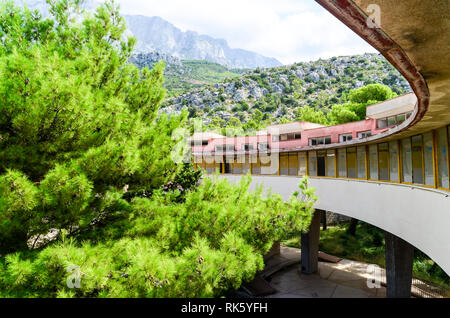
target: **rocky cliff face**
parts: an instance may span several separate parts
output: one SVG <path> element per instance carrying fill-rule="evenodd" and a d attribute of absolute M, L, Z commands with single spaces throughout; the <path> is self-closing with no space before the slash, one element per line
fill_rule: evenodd
<path fill-rule="evenodd" d="M 125 16 L 129 30 L 138 39 L 137 52 L 147 52 L 156 51 L 177 57 L 184 60 L 203 60 L 223 65 L 232 68 L 243 68 L 272 67 L 281 66 L 282 64 L 274 58 L 265 57 L 256 53 L 239 49 L 231 49 L 226 41 L 222 39 L 216 39 L 206 35 L 201 35 L 192 31 L 183 32 L 165 20 L 158 17 L 134 16 Z"/>

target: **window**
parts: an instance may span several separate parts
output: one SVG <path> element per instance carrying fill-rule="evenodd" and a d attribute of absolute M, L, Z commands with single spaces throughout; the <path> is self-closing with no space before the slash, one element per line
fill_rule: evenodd
<path fill-rule="evenodd" d="M 370 145 L 369 148 L 369 178 L 372 180 L 378 180 L 378 149 L 377 145 Z"/>
<path fill-rule="evenodd" d="M 405 121 L 406 121 L 406 114 L 401 114 L 403 115 L 398 115 L 397 118 L 397 122 L 399 125 Z"/>
<path fill-rule="evenodd" d="M 233 151 L 235 150 L 235 146 L 233 145 L 219 145 L 215 147 L 215 151 L 218 152 Z"/>
<path fill-rule="evenodd" d="M 231 164 L 232 174 L 242 174 L 243 165 L 240 159 L 236 156 L 235 156 Z"/>
<path fill-rule="evenodd" d="M 284 134 L 280 135 L 280 140 L 283 141 L 292 140 L 301 139 L 301 133 L 290 133 L 288 134 Z"/>
<path fill-rule="evenodd" d="M 412 156 L 413 178 L 413 183 L 418 184 L 424 184 L 424 178 L 423 155 L 423 140 L 421 135 L 417 136 L 413 136 L 411 140 L 412 144 Z"/>
<path fill-rule="evenodd" d="M 254 150 L 254 145 L 252 144 L 244 144 L 243 146 L 243 150 L 246 151 L 250 151 Z"/>
<path fill-rule="evenodd" d="M 298 154 L 296 153 L 289 153 L 289 175 L 292 176 L 298 175 Z"/>
<path fill-rule="evenodd" d="M 312 146 L 318 145 L 331 144 L 331 136 L 329 137 L 311 138 L 309 141 L 309 145 Z"/>
<path fill-rule="evenodd" d="M 359 132 L 358 134 L 358 138 L 361 139 L 367 138 L 371 136 L 372 136 L 372 135 L 371 131 L 368 131 L 364 132 Z"/>
<path fill-rule="evenodd" d="M 289 175 L 289 155 L 286 153 L 281 153 L 280 156 L 280 175 L 286 176 Z"/>
<path fill-rule="evenodd" d="M 404 113 L 406 114 L 402 114 L 394 116 L 393 116 L 386 118 L 378 119 L 377 122 L 377 127 L 380 129 L 390 127 L 397 125 L 399 125 L 408 119 L 411 115 L 411 113 Z"/>
<path fill-rule="evenodd" d="M 344 142 L 351 141 L 353 139 L 352 134 L 342 134 L 344 135 L 340 135 L 340 142 Z"/>
<path fill-rule="evenodd" d="M 317 155 L 315 151 L 312 151 L 308 153 L 308 161 L 309 173 L 307 173 L 311 176 L 317 176 Z"/>
<path fill-rule="evenodd" d="M 252 163 L 251 170 L 251 174 L 258 175 L 262 174 L 261 173 L 261 161 L 259 156 L 255 155 L 253 156 L 252 157 Z"/>
<path fill-rule="evenodd" d="M 259 154 L 259 159 L 261 166 L 261 174 L 266 175 L 271 175 L 278 174 L 278 166 L 274 167 L 272 167 L 272 161 L 274 162 L 274 166 L 277 165 L 278 161 L 278 155 L 276 154 Z"/>
<path fill-rule="evenodd" d="M 322 177 L 325 176 L 326 176 L 326 160 L 327 152 L 325 151 L 318 151 L 317 154 L 317 175 Z"/>
<path fill-rule="evenodd" d="M 448 137 L 446 128 L 439 129 L 436 133 L 437 145 L 437 155 L 438 177 L 438 187 L 443 188 L 450 189 L 449 183 L 448 158 L 448 147 L 447 147 L 450 143 L 450 126 L 448 129 Z"/>
<path fill-rule="evenodd" d="M 343 149 L 338 149 L 338 176 L 346 178 L 347 177 L 347 173 L 346 154 L 346 150 L 345 148 Z"/>
<path fill-rule="evenodd" d="M 398 148 L 398 143 L 397 141 L 393 141 L 389 143 L 389 164 L 390 168 L 389 171 L 390 177 L 390 181 L 398 182 L 399 180 L 398 153 L 399 155 Z"/>
<path fill-rule="evenodd" d="M 306 152 L 302 152 L 298 153 L 298 173 L 300 176 L 304 176 L 307 174 L 306 167 Z"/>
<path fill-rule="evenodd" d="M 203 145 L 201 146 L 206 146 L 210 143 L 207 141 L 191 141 L 191 146 L 198 146 Z"/>
<path fill-rule="evenodd" d="M 434 186 L 434 174 L 433 159 L 434 161 L 433 154 L 433 135 L 431 132 L 423 135 L 423 140 L 424 146 L 423 144 L 424 153 L 423 157 L 424 159 L 424 165 L 425 185 L 432 186 Z"/>
<path fill-rule="evenodd" d="M 413 182 L 412 175 L 412 153 L 411 142 L 410 138 L 408 138 L 401 141 L 402 149 L 402 168 L 403 182 L 411 183 Z"/>
<path fill-rule="evenodd" d="M 393 117 L 389 117 L 387 120 L 387 123 L 389 127 L 394 126 L 395 126 L 397 122 L 396 120 L 396 116 L 391 116 Z"/>
<path fill-rule="evenodd" d="M 280 136 L 278 135 L 273 135 L 272 137 L 272 141 L 276 142 L 280 141 Z"/>
<path fill-rule="evenodd" d="M 328 150 L 327 153 L 326 164 L 327 168 L 326 166 L 327 171 L 326 172 L 326 176 L 330 177 L 334 177 L 336 176 L 335 165 L 335 151 L 333 150 Z"/>
<path fill-rule="evenodd" d="M 250 173 L 250 158 L 248 155 L 243 158 L 245 158 L 245 162 L 244 160 L 242 167 L 242 172 L 243 174 L 247 174 Z"/>
<path fill-rule="evenodd" d="M 383 143 L 378 145 L 378 160 L 379 174 L 379 178 L 377 179 L 384 181 L 389 181 L 389 147 L 388 143 Z"/>
<path fill-rule="evenodd" d="M 350 178 L 357 178 L 357 148 L 355 147 L 350 147 L 352 148 L 347 148 L 347 177 Z"/>
<path fill-rule="evenodd" d="M 357 148 L 357 162 L 358 174 L 358 178 L 363 179 L 367 178 L 366 177 L 366 163 L 365 159 L 366 157 L 366 153 L 365 146 L 361 146 Z"/>
<path fill-rule="evenodd" d="M 269 150 L 269 143 L 265 142 L 267 143 L 259 143 L 258 146 L 258 150 L 263 151 Z"/>
<path fill-rule="evenodd" d="M 388 127 L 387 120 L 388 119 L 378 119 L 377 122 L 377 126 L 380 130 L 381 129 Z"/>

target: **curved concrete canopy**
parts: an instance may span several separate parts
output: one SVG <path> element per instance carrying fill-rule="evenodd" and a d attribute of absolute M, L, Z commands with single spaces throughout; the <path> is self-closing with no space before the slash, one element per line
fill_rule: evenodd
<path fill-rule="evenodd" d="M 418 133 L 441 127 L 444 124 L 450 123 L 450 1 L 444 0 L 409 0 L 405 1 L 393 0 L 353 0 L 366 14 L 372 13 L 368 11 L 370 4 L 377 4 L 381 10 L 381 28 L 388 36 L 400 46 L 425 80 L 428 86 L 430 94 L 429 106 L 424 118 L 408 131 L 408 135 Z"/>
<path fill-rule="evenodd" d="M 416 117 L 412 121 L 379 137 L 390 140 L 389 136 L 396 133 L 401 133 L 395 139 L 406 137 L 435 129 L 450 123 L 450 43 L 449 39 L 450 29 L 450 1 L 442 0 L 376 0 L 315 0 L 383 54 L 405 77 L 409 81 L 419 100 Z M 380 8 L 381 28 L 369 28 L 366 21 L 369 15 L 374 14 L 372 7 L 375 3 Z"/>

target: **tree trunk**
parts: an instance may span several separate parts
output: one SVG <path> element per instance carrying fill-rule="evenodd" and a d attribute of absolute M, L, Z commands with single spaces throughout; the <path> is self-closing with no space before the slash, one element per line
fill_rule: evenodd
<path fill-rule="evenodd" d="M 359 221 L 356 219 L 352 218 L 349 226 L 347 230 L 347 233 L 353 236 L 356 236 L 356 229 Z"/>

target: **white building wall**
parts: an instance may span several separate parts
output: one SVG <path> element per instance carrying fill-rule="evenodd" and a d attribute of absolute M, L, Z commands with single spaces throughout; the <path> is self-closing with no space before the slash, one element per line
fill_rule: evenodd
<path fill-rule="evenodd" d="M 426 254 L 442 267 L 446 273 L 450 275 L 450 200 L 448 192 L 422 188 L 413 186 L 387 183 L 339 179 L 319 178 L 310 178 L 309 186 L 316 189 L 318 201 L 315 208 L 333 212 L 358 219 L 376 226 L 393 234 L 405 240 Z M 275 176 L 253 176 L 252 189 L 258 184 L 262 184 L 266 189 L 270 188 L 277 193 L 288 199 L 293 192 L 297 191 L 300 178 Z M 234 182 L 239 180 L 241 176 L 222 176 Z"/>

